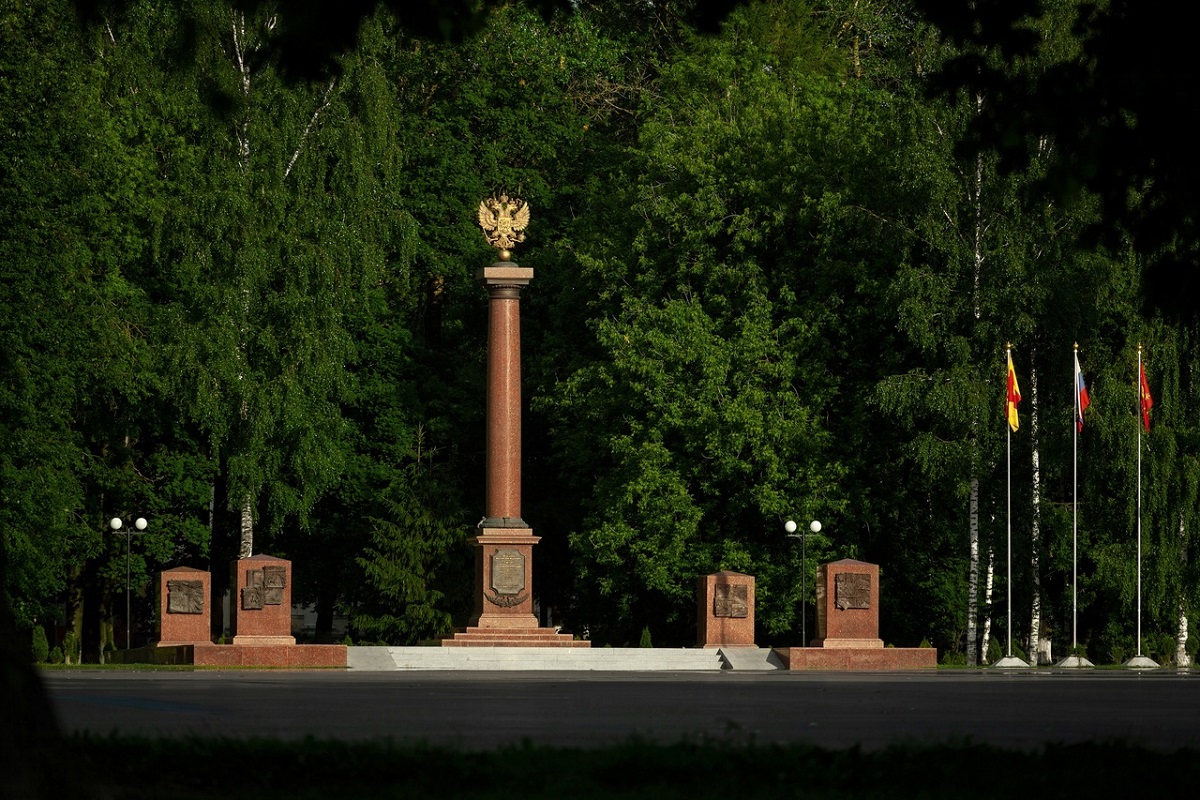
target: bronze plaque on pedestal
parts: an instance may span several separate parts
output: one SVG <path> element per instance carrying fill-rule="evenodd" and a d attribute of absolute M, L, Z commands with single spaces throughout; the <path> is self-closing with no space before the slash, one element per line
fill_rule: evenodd
<path fill-rule="evenodd" d="M 839 610 L 856 609 L 869 609 L 871 596 L 871 575 L 862 573 L 840 573 L 835 576 L 835 605 Z"/>
<path fill-rule="evenodd" d="M 202 614 L 204 606 L 204 595 L 203 582 L 198 580 L 167 580 L 168 595 L 167 608 L 168 613 L 189 614 Z"/>
<path fill-rule="evenodd" d="M 713 617 L 744 618 L 748 617 L 749 611 L 748 586 L 746 584 L 726 585 L 717 584 L 713 588 Z"/>
<path fill-rule="evenodd" d="M 499 595 L 511 595 L 520 593 L 525 588 L 525 557 L 520 551 L 512 549 L 497 549 L 491 557 L 491 588 Z"/>

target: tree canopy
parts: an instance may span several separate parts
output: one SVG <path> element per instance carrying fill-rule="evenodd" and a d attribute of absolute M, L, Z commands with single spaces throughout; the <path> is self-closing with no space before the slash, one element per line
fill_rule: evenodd
<path fill-rule="evenodd" d="M 132 544 L 135 638 L 153 635 L 153 573 L 179 564 L 212 568 L 218 593 L 231 558 L 264 550 L 296 561 L 296 599 L 317 607 L 319 637 L 342 615 L 354 640 L 412 643 L 444 635 L 469 615 L 472 529 L 482 510 L 486 295 L 473 274 L 493 257 L 474 223 L 479 200 L 496 192 L 519 195 L 534 208 L 528 240 L 515 255 L 538 276 L 524 293 L 526 516 L 539 534 L 535 590 L 543 616 L 605 644 L 693 642 L 695 579 L 726 568 L 756 575 L 760 643 L 797 644 L 817 562 L 849 556 L 881 564 L 884 639 L 972 660 L 1011 628 L 1024 647 L 1067 646 L 1078 589 L 1082 641 L 1100 661 L 1134 649 L 1137 524 L 1143 530 L 1146 621 L 1158 651 L 1182 647 L 1197 604 L 1196 327 L 1183 282 L 1196 251 L 1188 153 L 1166 134 L 1195 104 L 1156 51 L 1134 3 L 973 3 L 963 13 L 908 0 L 615 3 L 305 3 L 51 0 L 0 5 L 0 292 L 0 503 L 5 597 L 18 626 L 80 636 L 89 660 L 121 638 L 125 540 L 105 532 L 108 516 L 147 516 L 152 526 Z M 1010 344 L 1026 396 L 1011 439 L 1002 413 L 1005 352 Z M 1153 426 L 1141 432 L 1134 379 L 1140 345 L 1155 396 Z M 1074 427 L 1072 354 L 1076 345 L 1093 397 L 1081 432 Z M 1014 533 L 1013 620 L 993 598 L 1010 588 L 1002 563 L 1009 523 Z M 782 530 L 786 520 L 824 523 L 801 547 Z M 1076 511 L 1081 555 L 1077 587 L 1071 547 Z"/>

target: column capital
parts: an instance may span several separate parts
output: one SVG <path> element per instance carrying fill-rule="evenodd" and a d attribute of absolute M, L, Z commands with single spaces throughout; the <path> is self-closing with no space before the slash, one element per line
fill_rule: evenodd
<path fill-rule="evenodd" d="M 514 263 L 501 261 L 480 269 L 476 273 L 476 278 L 489 287 L 498 286 L 510 286 L 523 287 L 531 281 L 534 275 L 533 268 L 521 267 Z"/>

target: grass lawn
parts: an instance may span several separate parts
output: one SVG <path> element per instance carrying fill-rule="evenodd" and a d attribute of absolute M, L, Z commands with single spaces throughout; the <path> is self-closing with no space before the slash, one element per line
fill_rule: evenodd
<path fill-rule="evenodd" d="M 808 798 L 1112 797 L 1120 790 L 1160 796 L 1190 796 L 1200 784 L 1200 751 L 1158 752 L 1119 742 L 1045 747 L 1032 753 L 968 744 L 930 748 L 894 747 L 878 752 L 824 750 L 813 746 L 766 746 L 690 741 L 667 745 L 634 740 L 609 748 L 575 749 L 522 745 L 494 751 L 468 752 L 456 748 L 315 740 L 292 742 L 214 738 L 153 739 L 78 735 L 67 737 L 61 759 L 63 796 L 123 798 L 274 798 L 486 798 L 490 800 L 544 798 L 722 798 L 726 800 Z"/>

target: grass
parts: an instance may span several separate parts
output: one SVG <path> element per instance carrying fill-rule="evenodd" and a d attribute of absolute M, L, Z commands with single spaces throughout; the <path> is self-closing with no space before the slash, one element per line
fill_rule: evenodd
<path fill-rule="evenodd" d="M 69 766 L 54 794 L 58 796 L 195 799 L 286 798 L 485 798 L 489 800 L 555 798 L 626 798 L 747 800 L 751 798 L 960 798 L 967 795 L 1112 797 L 1118 791 L 1152 788 L 1155 795 L 1168 796 L 1200 785 L 1200 750 L 1163 753 L 1120 742 L 1048 746 L 1031 753 L 967 743 L 938 747 L 892 747 L 882 751 L 828 750 L 808 745 L 751 745 L 711 741 L 658 744 L 634 739 L 615 747 L 583 749 L 520 745 L 498 750 L 473 752 L 454 748 L 377 742 L 242 740 L 211 738 L 155 739 L 81 734 L 65 738 L 54 762 Z"/>

